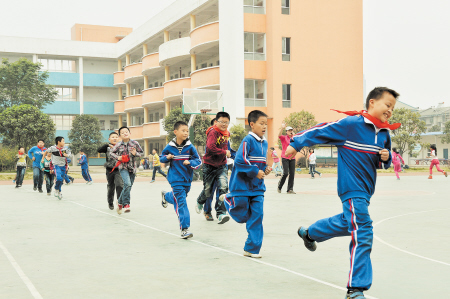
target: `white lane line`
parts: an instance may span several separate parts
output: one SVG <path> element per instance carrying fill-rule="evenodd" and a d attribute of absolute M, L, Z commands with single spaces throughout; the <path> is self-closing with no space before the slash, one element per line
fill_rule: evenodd
<path fill-rule="evenodd" d="M 0 247 L 7 258 L 18 274 L 21 279 L 27 287 L 34 298 L 38 299 L 42 299 L 42 297 L 35 287 L 31 281 L 25 274 L 22 270 L 21 268 L 13 257 L 6 248 L 0 240 Z"/>
<path fill-rule="evenodd" d="M 270 263 L 264 262 L 258 259 L 254 259 L 245 257 L 241 254 L 222 248 L 204 243 L 199 241 L 190 239 L 189 241 L 192 242 L 221 251 L 226 252 L 230 254 L 238 256 L 247 260 L 261 264 L 284 271 L 307 279 L 338 289 L 343 291 L 347 291 L 347 289 L 331 283 L 326 282 L 304 274 L 279 266 Z M 106 215 L 136 224 L 140 226 L 144 227 L 160 232 L 179 238 L 181 237 L 177 234 L 171 233 L 166 231 L 143 224 L 136 221 L 114 215 L 76 202 L 70 200 L 66 200 L 66 202 L 70 202 L 88 209 L 90 209 Z M 373 299 L 377 299 L 376 297 L 365 295 L 366 298 Z"/>
<path fill-rule="evenodd" d="M 433 262 L 441 264 L 446 266 L 450 266 L 450 264 L 448 263 L 433 259 L 413 253 L 399 248 L 393 245 L 388 243 L 380 238 L 374 234 L 374 238 L 384 244 L 394 249 L 407 254 L 423 259 Z M 450 209 L 434 209 L 436 210 L 431 210 L 415 212 L 399 215 L 387 218 L 379 221 L 373 225 L 374 227 L 377 225 L 389 220 L 405 216 L 424 213 L 442 211 L 450 210 Z"/>

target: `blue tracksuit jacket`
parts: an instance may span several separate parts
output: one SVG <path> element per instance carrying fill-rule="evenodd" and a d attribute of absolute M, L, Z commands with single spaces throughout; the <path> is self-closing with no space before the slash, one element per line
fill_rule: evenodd
<path fill-rule="evenodd" d="M 35 167 L 40 168 L 40 164 L 43 156 L 43 154 L 47 149 L 44 147 L 42 150 L 37 147 L 38 146 L 33 146 L 28 152 L 28 156 L 31 160 L 32 159 L 34 155 L 35 159 L 33 162 L 32 166 Z"/>
<path fill-rule="evenodd" d="M 193 144 L 187 139 L 181 146 L 183 146 L 181 152 L 178 151 L 177 145 L 175 140 L 173 140 L 165 147 L 160 156 L 160 163 L 170 163 L 170 167 L 168 173 L 167 178 L 171 186 L 190 186 L 192 181 L 193 175 L 193 169 L 196 169 L 200 167 L 202 163 L 196 150 Z M 170 154 L 174 155 L 174 158 L 170 160 L 165 157 Z M 190 165 L 183 165 L 183 162 L 186 160 L 190 161 Z"/>
<path fill-rule="evenodd" d="M 350 116 L 335 122 L 325 123 L 319 124 L 309 129 L 296 134 L 291 141 L 290 145 L 298 151 L 305 146 L 311 146 L 317 144 L 332 144 L 338 146 L 338 193 L 341 200 L 343 202 L 351 198 L 358 197 L 369 200 L 374 193 L 377 175 L 376 169 L 388 169 L 391 163 L 391 154 L 389 151 L 389 160 L 385 162 L 382 161 L 378 152 L 383 149 L 391 150 L 391 141 L 388 129 L 379 129 L 369 120 L 361 116 Z"/>
<path fill-rule="evenodd" d="M 80 157 L 79 164 L 81 165 L 81 169 L 84 170 L 88 169 L 88 163 L 87 159 L 85 155 L 81 155 Z"/>
<path fill-rule="evenodd" d="M 263 180 L 256 178 L 259 170 L 265 171 L 266 167 L 266 158 L 268 146 L 268 142 L 264 139 L 262 139 L 251 131 L 243 140 L 237 152 L 236 153 L 233 170 L 230 179 L 229 189 L 230 191 L 227 197 L 244 196 L 253 196 L 264 195 L 266 188 Z"/>

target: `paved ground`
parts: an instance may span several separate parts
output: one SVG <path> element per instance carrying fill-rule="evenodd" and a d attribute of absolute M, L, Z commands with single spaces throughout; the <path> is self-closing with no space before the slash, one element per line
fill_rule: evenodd
<path fill-rule="evenodd" d="M 336 194 L 336 177 L 331 177 L 312 180 L 298 177 L 295 184 L 296 195 L 277 194 L 275 178 L 266 180 L 268 190 L 265 197 L 264 240 L 261 261 L 242 257 L 242 250 L 246 236 L 245 226 L 231 221 L 223 225 L 207 221 L 194 210 L 195 200 L 202 186 L 199 182 L 193 184 L 188 200 L 191 216 L 191 230 L 195 237 L 187 241 L 179 238 L 178 222 L 173 208 L 163 209 L 160 204 L 160 191 L 169 189 L 169 185 L 161 179 L 152 185 L 146 179 L 136 183 L 132 191 L 131 213 L 119 216 L 107 208 L 105 196 L 106 186 L 99 178 L 92 186 L 81 183 L 63 187 L 64 200 L 59 201 L 54 197 L 32 191 L 32 186 L 26 185 L 16 191 L 12 184 L 0 186 L 2 210 L 0 224 L 0 298 L 97 298 L 343 298 L 349 266 L 348 238 L 338 238 L 319 244 L 316 253 L 307 251 L 295 233 L 299 225 L 308 225 L 318 219 L 340 213 L 341 206 Z M 404 176 L 399 182 L 392 176 L 381 176 L 370 209 L 375 226 L 376 237 L 372 254 L 374 270 L 374 284 L 367 298 L 445 298 L 450 292 L 450 233 L 448 220 L 450 212 L 450 179 L 436 174 L 434 180 L 427 180 L 425 176 Z"/>

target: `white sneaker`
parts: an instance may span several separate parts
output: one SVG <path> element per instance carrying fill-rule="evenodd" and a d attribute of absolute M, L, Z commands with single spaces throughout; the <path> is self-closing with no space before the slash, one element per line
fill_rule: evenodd
<path fill-rule="evenodd" d="M 93 184 L 93 181 L 89 181 L 88 184 L 91 185 Z"/>
<path fill-rule="evenodd" d="M 218 222 L 219 220 L 218 224 L 223 224 L 229 221 L 230 220 L 230 216 L 225 214 L 226 215 L 222 215 L 218 216 Z"/>
<path fill-rule="evenodd" d="M 59 196 L 59 191 L 57 190 L 54 191 L 54 196 L 57 197 Z"/>
<path fill-rule="evenodd" d="M 188 229 L 183 229 L 181 232 L 181 238 L 186 239 L 193 237 L 193 234 L 191 232 L 190 233 Z"/>
<path fill-rule="evenodd" d="M 254 254 L 246 251 L 245 250 L 243 255 L 247 257 L 256 258 L 262 258 L 262 255 L 260 254 Z"/>
<path fill-rule="evenodd" d="M 58 192 L 58 198 L 60 201 L 63 197 L 62 193 L 60 192 Z"/>
<path fill-rule="evenodd" d="M 225 200 L 226 194 L 222 194 L 221 196 L 220 194 L 219 200 L 223 202 Z"/>
<path fill-rule="evenodd" d="M 320 179 L 322 176 L 321 172 L 319 175 Z"/>
<path fill-rule="evenodd" d="M 195 210 L 197 214 L 200 214 L 203 209 L 203 205 L 198 203 L 197 201 L 196 205 Z"/>

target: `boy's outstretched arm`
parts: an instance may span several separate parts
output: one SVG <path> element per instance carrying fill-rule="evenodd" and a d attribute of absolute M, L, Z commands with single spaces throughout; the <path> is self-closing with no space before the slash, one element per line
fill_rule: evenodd
<path fill-rule="evenodd" d="M 167 147 L 168 146 L 166 146 L 161 153 L 160 157 L 159 155 L 160 161 L 160 163 L 167 163 L 171 160 L 166 157 L 171 154 L 169 152 L 169 151 Z"/>
<path fill-rule="evenodd" d="M 253 178 L 257 176 L 259 172 L 259 168 L 256 166 L 251 164 L 250 160 L 248 157 L 248 152 L 249 146 L 248 142 L 244 141 L 243 141 L 240 146 L 236 154 L 234 166 L 234 171 L 236 171 L 239 173 L 245 173 L 248 177 Z"/>

